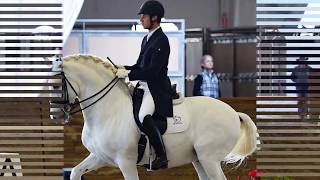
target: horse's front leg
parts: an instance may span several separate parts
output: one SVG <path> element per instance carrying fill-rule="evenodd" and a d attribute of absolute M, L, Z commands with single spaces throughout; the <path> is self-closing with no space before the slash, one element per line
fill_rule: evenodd
<path fill-rule="evenodd" d="M 83 160 L 82 162 L 72 169 L 71 175 L 70 176 L 70 180 L 80 180 L 82 175 L 90 171 L 97 169 L 106 165 L 107 164 L 103 162 L 98 159 L 95 155 L 91 153 L 88 157 Z"/>
<path fill-rule="evenodd" d="M 118 164 L 118 168 L 119 167 L 121 171 L 123 176 L 124 176 L 125 180 L 139 180 L 137 167 L 136 166 L 136 159 L 126 159 L 124 156 L 123 159 L 121 159 L 117 160 Z"/>

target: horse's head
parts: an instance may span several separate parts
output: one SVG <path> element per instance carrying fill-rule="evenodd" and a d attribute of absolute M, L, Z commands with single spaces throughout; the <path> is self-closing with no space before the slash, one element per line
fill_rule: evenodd
<path fill-rule="evenodd" d="M 56 60 L 52 62 L 52 71 L 57 73 L 56 75 L 61 77 L 62 83 L 62 87 L 57 86 L 52 87 L 55 89 L 60 89 L 62 88 L 62 98 L 58 100 L 49 102 L 53 108 L 51 108 L 51 116 L 50 114 L 51 119 L 57 120 L 59 119 L 63 119 L 65 123 L 69 122 L 70 116 L 70 112 L 76 104 L 76 100 L 79 94 L 79 87 L 77 83 L 71 78 L 66 76 L 63 70 L 63 60 L 61 59 L 56 59 Z"/>
<path fill-rule="evenodd" d="M 112 103 L 122 98 L 131 99 L 130 90 L 132 86 L 119 79 L 115 74 L 117 70 L 115 65 L 95 56 L 87 55 L 74 55 L 63 58 L 63 60 L 58 60 L 53 62 L 53 70 L 62 77 L 62 85 L 63 95 L 62 100 L 53 102 L 59 105 L 60 116 L 56 115 L 51 118 L 61 118 L 62 115 L 67 120 L 73 114 L 94 106 L 99 102 L 103 101 L 105 105 L 109 104 L 110 109 Z M 79 102 L 74 103 L 77 98 Z M 81 105 L 80 108 L 75 108 Z"/>

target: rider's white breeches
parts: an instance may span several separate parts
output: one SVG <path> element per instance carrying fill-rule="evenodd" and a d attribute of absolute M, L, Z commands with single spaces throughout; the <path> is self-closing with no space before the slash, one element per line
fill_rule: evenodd
<path fill-rule="evenodd" d="M 139 119 L 141 123 L 142 123 L 145 116 L 149 114 L 151 115 L 153 114 L 155 110 L 155 106 L 153 98 L 148 87 L 147 83 L 143 82 L 139 82 L 140 85 L 139 88 L 144 90 L 144 93 L 142 102 L 141 107 L 139 113 Z"/>

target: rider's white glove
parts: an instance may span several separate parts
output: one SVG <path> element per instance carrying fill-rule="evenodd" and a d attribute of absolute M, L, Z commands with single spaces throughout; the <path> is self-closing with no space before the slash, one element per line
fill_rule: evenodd
<path fill-rule="evenodd" d="M 126 78 L 128 76 L 129 72 L 128 70 L 124 69 L 118 69 L 116 73 L 116 76 L 119 78 Z"/>

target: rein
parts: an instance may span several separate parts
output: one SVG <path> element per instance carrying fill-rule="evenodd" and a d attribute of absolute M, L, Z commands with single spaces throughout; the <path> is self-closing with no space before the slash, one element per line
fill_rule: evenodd
<path fill-rule="evenodd" d="M 66 95 L 66 100 L 62 101 L 65 102 L 63 103 L 69 106 L 69 108 L 66 113 L 70 115 L 72 115 L 76 113 L 86 109 L 97 103 L 100 100 L 108 94 L 117 83 L 119 80 L 119 78 L 117 77 L 113 78 L 106 86 L 96 93 L 80 101 L 74 103 L 70 103 L 68 94 L 67 87 L 66 83 L 68 83 L 71 88 L 78 98 L 78 95 L 74 88 L 70 82 L 63 73 L 61 73 L 65 81 L 63 84 L 64 87 L 63 90 Z M 109 87 L 110 87 L 103 95 L 96 100 L 85 107 L 83 108 L 81 108 L 75 111 L 73 111 L 76 107 L 76 106 L 93 98 L 100 94 L 108 88 Z"/>
<path fill-rule="evenodd" d="M 90 107 L 95 104 L 109 93 L 117 83 L 120 79 L 116 76 L 103 88 L 99 91 L 92 95 L 80 101 L 74 103 L 70 103 L 69 98 L 67 86 L 67 83 L 71 88 L 72 90 L 79 99 L 79 96 L 75 89 L 65 75 L 64 72 L 60 72 L 62 73 L 56 75 L 62 75 L 62 86 L 63 94 L 64 98 L 63 101 L 52 101 L 52 103 L 61 104 L 67 106 L 67 108 L 63 108 L 63 112 L 69 117 L 69 116 L 81 111 L 82 111 Z M 102 93 L 102 92 L 106 90 L 107 88 L 108 90 L 97 99 L 93 102 L 86 106 L 86 107 L 75 110 L 76 106 L 91 99 Z M 118 69 L 118 68 L 107 56 L 107 58 L 114 66 L 114 67 Z"/>

